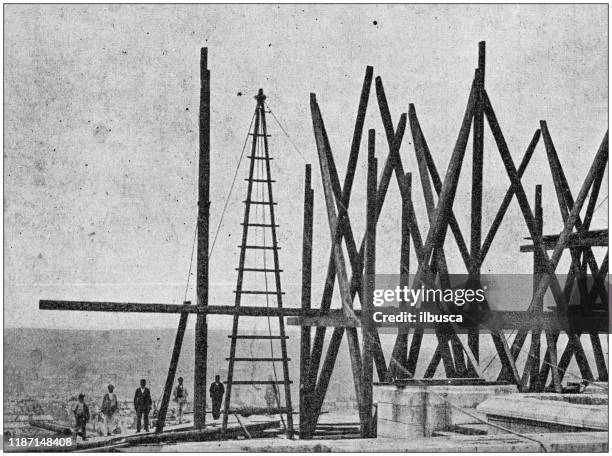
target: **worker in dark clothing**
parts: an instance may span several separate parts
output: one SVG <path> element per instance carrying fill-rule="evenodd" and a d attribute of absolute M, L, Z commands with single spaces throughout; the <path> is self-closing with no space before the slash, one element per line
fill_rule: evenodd
<path fill-rule="evenodd" d="M 86 433 L 86 425 L 90 418 L 89 410 L 87 405 L 85 403 L 84 398 L 85 398 L 84 394 L 78 394 L 78 402 L 73 410 L 75 416 L 76 424 L 76 435 L 80 435 L 85 442 L 87 440 Z"/>
<path fill-rule="evenodd" d="M 140 383 L 140 388 L 136 389 L 134 400 L 134 407 L 136 412 L 137 418 L 137 428 L 136 432 L 140 432 L 141 428 L 141 420 L 144 416 L 144 426 L 145 432 L 149 432 L 149 414 L 152 404 L 151 396 L 150 391 L 146 386 L 146 380 L 141 378 Z"/>
<path fill-rule="evenodd" d="M 220 376 L 216 374 L 215 378 L 215 382 L 211 384 L 209 391 L 212 402 L 212 415 L 215 420 L 219 419 L 221 411 L 221 406 L 223 397 L 225 390 L 223 385 L 220 381 Z"/>

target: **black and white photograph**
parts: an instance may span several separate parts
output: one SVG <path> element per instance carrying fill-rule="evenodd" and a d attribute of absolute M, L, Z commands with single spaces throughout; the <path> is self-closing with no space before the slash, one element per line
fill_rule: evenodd
<path fill-rule="evenodd" d="M 600 453 L 609 451 L 609 200 L 608 135 L 609 113 L 609 5 L 605 3 L 356 4 L 312 3 L 3 3 L 3 452 L 269 453 Z"/>

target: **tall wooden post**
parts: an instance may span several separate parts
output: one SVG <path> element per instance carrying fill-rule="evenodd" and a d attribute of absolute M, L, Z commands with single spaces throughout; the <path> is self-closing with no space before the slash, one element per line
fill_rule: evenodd
<path fill-rule="evenodd" d="M 362 400 L 360 404 L 361 410 L 361 438 L 373 438 L 372 408 L 373 404 L 373 357 L 372 353 L 373 337 L 373 297 L 375 284 L 376 256 L 376 226 L 377 204 L 377 160 L 375 156 L 375 130 L 369 130 L 368 145 L 368 169 L 367 182 L 366 233 L 364 275 L 365 275 L 362 308 L 362 332 L 363 342 L 361 388 Z"/>
<path fill-rule="evenodd" d="M 532 391 L 540 391 L 540 349 L 541 329 L 536 323 L 531 332 L 531 343 L 520 386 L 521 392 Z M 539 239 L 533 239 L 534 243 L 542 241 L 543 227 L 542 192 L 542 185 L 536 185 L 535 192 L 534 217 L 535 223 L 535 232 Z M 534 248 L 533 257 L 533 291 L 536 291 L 540 276 L 544 273 L 544 269 L 542 265 L 544 260 L 538 249 Z M 543 301 L 541 300 L 537 304 L 533 311 L 539 313 L 543 312 Z"/>
<path fill-rule="evenodd" d="M 479 42 L 479 51 L 478 68 L 476 72 L 476 100 L 474 112 L 473 131 L 472 183 L 471 204 L 471 263 L 470 272 L 473 279 L 478 279 L 480 267 L 481 231 L 482 223 L 482 202 L 483 180 L 483 140 L 484 124 L 483 101 L 484 80 L 485 68 L 485 42 Z"/>
<path fill-rule="evenodd" d="M 197 244 L 197 277 L 196 281 L 197 293 L 197 306 L 204 308 L 208 307 L 208 291 L 209 227 L 209 210 L 210 204 L 209 197 L 210 175 L 210 73 L 207 67 L 207 48 L 202 48 L 200 65 L 201 77 L 200 107 L 199 118 L 199 156 L 198 193 Z M 207 362 L 207 314 L 198 314 L 196 323 L 195 346 L 194 391 L 194 427 L 199 428 L 204 427 L 206 414 L 206 384 Z"/>
<path fill-rule="evenodd" d="M 476 74 L 476 100 L 474 113 L 473 132 L 472 182 L 471 205 L 471 215 L 470 280 L 471 286 L 479 286 L 480 280 L 481 254 L 482 219 L 483 164 L 483 150 L 484 124 L 483 99 L 485 68 L 485 42 L 481 41 L 479 45 L 478 68 Z M 468 344 L 472 351 L 476 360 L 479 361 L 479 330 L 469 330 L 468 337 Z"/>
<path fill-rule="evenodd" d="M 305 312 L 311 309 L 311 283 L 313 220 L 313 213 L 314 193 L 311 184 L 311 164 L 306 164 L 305 171 L 304 208 L 303 233 L 302 270 L 302 308 Z M 307 326 L 301 326 L 300 379 L 300 407 L 299 434 L 302 439 L 310 437 L 309 426 L 310 415 L 309 413 L 310 397 L 313 392 L 309 387 L 308 376 L 310 360 L 311 346 L 311 327 Z"/>
<path fill-rule="evenodd" d="M 409 287 L 409 267 L 411 234 L 410 230 L 409 215 L 409 207 L 411 195 L 411 173 L 406 173 L 401 183 L 402 190 L 401 193 L 402 201 L 401 220 L 401 236 L 400 259 L 399 284 L 400 288 Z M 391 357 L 387 381 L 391 382 L 395 378 L 401 378 L 412 377 L 413 373 L 408 372 L 408 330 L 400 326 Z M 409 305 L 403 301 L 398 304 L 401 311 L 409 311 Z M 415 330 L 413 339 L 415 342 L 422 340 L 422 331 L 418 336 Z M 415 348 L 420 349 L 420 343 Z"/>

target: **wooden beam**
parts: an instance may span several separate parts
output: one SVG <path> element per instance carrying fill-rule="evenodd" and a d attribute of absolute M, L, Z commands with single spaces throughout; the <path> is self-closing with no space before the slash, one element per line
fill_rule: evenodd
<path fill-rule="evenodd" d="M 399 287 L 409 286 L 410 238 L 410 226 L 408 222 L 408 204 L 407 200 L 411 198 L 412 177 L 411 173 L 406 173 L 402 184 L 404 188 L 402 195 L 402 214 L 401 237 L 400 260 Z M 388 371 L 388 382 L 397 377 L 405 377 L 407 373 L 408 349 L 408 331 L 403 331 L 398 329 L 398 331 L 389 364 Z M 400 305 L 401 310 L 407 310 L 408 306 L 403 301 Z"/>
<path fill-rule="evenodd" d="M 319 156 L 319 161 L 326 205 L 331 238 L 334 249 L 334 259 L 343 310 L 346 316 L 357 321 L 353 308 L 353 302 L 340 239 L 337 234 L 338 220 L 329 168 L 328 153 L 328 145 L 325 138 L 324 125 L 316 99 L 315 94 L 311 93 L 310 104 L 316 143 Z M 357 401 L 361 400 L 360 390 L 361 364 L 361 357 L 356 329 L 350 328 L 346 330 L 352 369 Z"/>
<path fill-rule="evenodd" d="M 521 391 L 529 390 L 530 391 L 540 391 L 540 350 L 541 330 L 539 326 L 534 325 L 531 332 L 531 342 L 526 363 L 524 369 L 520 387 Z M 536 185 L 535 193 L 534 212 L 534 216 L 536 224 L 536 233 L 540 239 L 543 231 L 542 185 Z M 535 293 L 539 276 L 544 270 L 542 263 L 544 260 L 541 256 L 538 251 L 535 251 L 533 257 L 533 288 Z M 543 301 L 539 301 L 534 311 L 539 312 L 543 312 Z"/>
<path fill-rule="evenodd" d="M 27 421 L 30 426 L 42 429 L 49 431 L 54 432 L 60 435 L 70 436 L 74 433 L 72 426 L 68 424 L 68 425 L 56 423 L 52 421 L 46 420 L 38 420 L 31 418 Z"/>
<path fill-rule="evenodd" d="M 348 208 L 350 201 L 351 192 L 359 151 L 369 96 L 373 73 L 372 67 L 367 67 L 362 88 L 349 159 L 342 193 L 343 197 L 342 201 L 345 207 Z M 325 327 L 317 327 L 315 333 L 310 359 L 309 373 L 306 380 L 307 388 L 312 391 L 315 388 L 323 347 L 326 329 Z M 320 307 L 322 311 L 327 311 L 330 307 L 333 294 L 336 272 L 334 257 L 334 252 L 335 248 L 332 244 L 330 251 L 326 276 Z M 338 226 L 337 230 L 340 234 L 342 226 Z"/>
<path fill-rule="evenodd" d="M 361 388 L 362 399 L 360 403 L 361 438 L 374 438 L 373 431 L 372 415 L 373 405 L 373 347 L 374 340 L 372 336 L 374 327 L 372 316 L 374 309 L 373 301 L 374 297 L 376 266 L 376 220 L 377 210 L 376 205 L 377 193 L 377 160 L 375 156 L 375 131 L 371 129 L 368 136 L 368 163 L 366 205 L 365 261 L 364 268 L 365 280 L 363 280 L 362 307 L 361 321 L 363 342 Z"/>
<path fill-rule="evenodd" d="M 485 259 L 490 247 L 499 228 L 515 193 L 515 186 L 511 184 L 506 193 L 486 236 L 481 249 L 481 265 Z M 540 137 L 540 130 L 538 129 L 534 134 L 519 165 L 517 172 L 518 179 L 521 179 L 532 157 Z"/>
<path fill-rule="evenodd" d="M 419 122 L 414 105 L 411 103 L 409 106 L 409 117 L 416 157 L 422 184 L 425 179 L 429 180 L 428 174 L 430 176 L 436 195 L 440 195 L 442 188 L 442 183 L 435 164 Z M 469 269 L 470 261 L 470 255 L 460 228 L 452 208 L 448 215 L 448 222 L 455 239 L 458 248 L 466 268 Z M 425 188 L 423 188 L 425 198 L 427 204 L 428 199 L 433 201 L 433 197 L 425 196 Z M 426 168 L 422 168 L 422 162 Z"/>
<path fill-rule="evenodd" d="M 535 221 L 525 192 L 506 142 L 491 103 L 485 89 L 484 94 L 484 107 L 485 115 L 494 138 L 508 176 L 515 190 L 515 194 L 528 229 L 532 238 L 535 236 Z M 550 287 L 558 307 L 563 311 L 567 309 L 567 302 L 563 294 L 545 249 L 541 247 L 542 258 L 546 260 L 546 274 L 550 279 Z"/>
<path fill-rule="evenodd" d="M 304 311 L 298 308 L 282 308 L 242 307 L 237 310 L 232 306 L 209 306 L 207 313 L 215 315 L 233 315 L 237 312 L 240 316 L 253 317 L 281 316 L 289 317 L 287 321 L 289 325 L 302 325 L 324 327 L 359 327 L 360 310 L 354 310 L 357 320 L 346 317 L 340 317 L 338 309 L 322 313 L 319 309 Z M 192 305 L 186 310 L 183 305 L 167 304 L 120 303 L 40 300 L 39 310 L 46 310 L 145 313 L 171 313 L 175 314 L 186 313 L 199 313 L 203 311 Z M 607 323 L 605 315 L 599 316 L 595 315 L 587 316 L 573 315 L 571 319 L 555 312 L 545 312 L 542 317 L 542 323 L 548 328 L 563 331 L 568 329 L 577 331 L 607 333 Z M 529 312 L 519 311 L 491 311 L 486 313 L 486 318 L 479 326 L 483 329 L 496 329 L 494 330 L 529 328 L 533 318 Z M 413 323 L 413 327 L 435 328 L 437 325 L 425 323 Z M 384 323 L 380 327 L 395 327 L 396 323 Z"/>
<path fill-rule="evenodd" d="M 429 153 L 428 147 L 416 115 L 414 105 L 410 103 L 409 110 L 410 125 L 413 138 L 415 152 L 419 169 L 428 218 L 430 225 L 434 222 L 435 203 L 430 185 L 426 157 Z M 439 274 L 441 283 L 444 288 L 449 287 L 448 270 L 444 253 L 443 247 L 434 249 L 433 258 L 435 269 Z M 459 376 L 467 376 L 467 369 L 464 358 L 462 345 L 457 337 L 451 336 L 450 340 L 454 356 L 454 361 Z M 457 223 L 455 230 L 451 225 L 451 229 L 455 235 L 456 241 L 461 253 L 462 248 L 465 244 Z M 440 352 L 442 356 L 449 356 L 443 360 L 446 366 L 454 363 L 447 350 L 442 349 Z M 468 270 L 470 269 L 470 258 L 466 248 L 464 257 L 465 265 Z M 439 343 L 448 344 L 448 338 L 444 336 L 439 339 Z M 449 215 L 449 225 L 454 216 L 451 211 Z M 434 372 L 436 366 L 433 366 Z M 415 342 L 419 339 L 414 339 Z"/>
<path fill-rule="evenodd" d="M 584 247 L 608 246 L 609 233 L 607 229 L 586 232 L 585 234 L 575 233 L 571 233 L 568 237 L 566 247 L 568 249 Z M 543 246 L 548 250 L 553 250 L 557 243 L 560 235 L 556 235 L 547 235 L 542 237 Z M 520 246 L 520 252 L 533 252 L 536 247 L 532 244 Z"/>
<path fill-rule="evenodd" d="M 583 224 L 585 230 L 589 230 L 593 215 L 596 208 L 599 194 L 601 186 L 605 174 L 606 166 L 601 167 L 593 183 L 591 190 L 591 192 L 585 213 Z"/>
<path fill-rule="evenodd" d="M 321 369 L 321 372 L 315 388 L 314 393 L 311 397 L 311 403 L 308 412 L 308 427 L 307 431 L 311 436 L 316 427 L 320 415 L 321 409 L 335 364 L 344 333 L 345 327 L 336 327 L 332 333 L 328 346 L 325 359 Z M 341 312 L 342 318 L 347 317 Z"/>
<path fill-rule="evenodd" d="M 587 360 L 585 352 L 580 340 L 581 332 L 569 331 L 567 335 L 568 337 L 568 343 L 559 361 L 558 367 L 560 372 L 560 380 L 562 380 L 567 369 L 571 361 L 572 356 L 575 356 L 577 363 L 583 379 L 590 381 L 595 380 Z"/>
<path fill-rule="evenodd" d="M 429 273 L 428 268 L 434 249 L 442 247 L 446 233 L 450 213 L 456 193 L 458 182 L 469 135 L 470 128 L 473 118 L 476 93 L 476 82 L 474 79 L 458 137 L 451 158 L 440 194 L 438 204 L 435 210 L 433 220 L 423 247 L 422 255 L 413 283 L 413 288 L 418 288 Z M 467 356 L 474 370 L 478 373 L 478 364 L 470 348 L 457 338 L 454 348 L 460 345 L 462 350 Z M 455 353 L 462 357 L 464 353 Z"/>
<path fill-rule="evenodd" d="M 106 449 L 111 445 L 115 445 L 122 444 L 130 446 L 141 445 L 158 445 L 164 443 L 215 441 L 221 440 L 222 438 L 231 439 L 241 436 L 244 432 L 240 426 L 232 426 L 223 431 L 220 427 L 198 430 L 199 429 L 176 430 L 166 431 L 160 434 L 150 433 L 118 436 L 107 440 L 90 441 L 77 444 L 75 450 L 80 451 L 90 450 L 98 448 L 97 452 Z M 282 423 L 278 420 L 270 420 L 272 421 L 261 422 L 245 425 L 249 432 L 253 437 L 262 435 L 265 431 L 279 428 Z"/>
<path fill-rule="evenodd" d="M 474 112 L 473 131 L 472 177 L 471 206 L 471 238 L 470 254 L 471 258 L 470 277 L 473 280 L 478 280 L 481 261 L 481 257 L 482 211 L 483 171 L 484 143 L 484 131 L 483 94 L 485 81 L 485 41 L 479 42 L 479 52 L 478 69 L 476 75 L 476 100 Z"/>
<path fill-rule="evenodd" d="M 334 259 L 341 297 L 342 307 L 348 317 L 355 318 L 350 292 L 348 285 L 348 279 L 344 257 L 341 246 L 339 237 L 337 232 L 338 220 L 332 186 L 330 178 L 327 146 L 323 131 L 324 127 L 320 111 L 317 103 L 315 94 L 311 93 L 311 110 L 321 172 L 331 238 L 334 248 Z"/>
<path fill-rule="evenodd" d="M 552 253 L 550 261 L 550 270 L 540 278 L 539 284 L 530 304 L 530 308 L 540 299 L 542 298 L 551 283 L 554 272 L 566 245 L 567 239 L 572 231 L 579 217 L 580 212 L 592 185 L 597 173 L 601 166 L 605 166 L 608 158 L 608 133 L 606 132 L 605 136 L 585 179 L 580 191 L 564 225 L 564 229 L 560 234 L 555 248 Z M 545 250 L 542 254 L 546 255 Z"/>
<path fill-rule="evenodd" d="M 169 370 L 163 392 L 162 399 L 158 414 L 155 433 L 161 433 L 163 430 L 169 403 L 180 356 L 181 349 L 188 320 L 189 313 L 185 312 L 181 314 L 173 348 Z M 189 302 L 185 302 L 183 306 L 187 307 L 192 304 Z"/>
<path fill-rule="evenodd" d="M 353 134 L 348 163 L 342 193 L 342 201 L 346 208 L 348 206 L 355 172 L 357 164 L 358 154 L 360 147 L 367 109 L 371 85 L 373 77 L 373 67 L 367 66 L 362 87 Z"/>
<path fill-rule="evenodd" d="M 540 124 L 546 147 L 546 151 L 563 220 L 565 222 L 568 217 L 568 212 L 573 207 L 574 203 L 571 190 L 566 178 L 547 126 L 546 121 L 541 121 Z M 586 267 L 587 263 L 595 277 L 598 273 L 598 267 L 594 255 L 589 245 L 581 249 L 577 248 L 570 249 L 572 260 L 572 267 L 569 272 L 566 281 L 565 292 L 570 296 L 574 281 L 578 276 L 578 284 L 582 297 L 586 296 L 585 283 Z M 579 215 L 574 226 L 579 234 L 586 235 L 587 230 L 583 225 Z M 593 185 L 597 185 L 601 175 L 602 169 L 605 169 L 605 164 L 595 171 Z M 603 288 L 603 280 L 598 280 L 602 285 L 600 292 L 600 297 L 603 301 L 607 301 L 607 295 Z M 585 266 L 583 268 L 580 262 L 581 253 L 583 258 Z M 588 301 L 583 304 L 588 307 Z"/>
<path fill-rule="evenodd" d="M 317 121 L 319 125 L 319 134 L 323 151 L 322 157 L 327 157 L 327 162 L 321 163 L 322 173 L 325 177 L 330 194 L 334 195 L 338 213 L 335 224 L 336 228 L 336 242 L 339 246 L 344 236 L 353 272 L 350 284 L 350 291 L 351 307 L 355 294 L 361 291 L 361 277 L 363 265 L 363 243 L 358 253 L 354 240 L 346 205 L 341 201 L 342 195 L 333 157 L 322 117 L 318 105 L 316 105 Z M 374 355 L 379 377 L 382 379 L 386 378 L 386 365 L 376 327 L 371 335 L 375 340 Z M 358 347 L 358 342 L 352 339 L 357 337 L 357 332 L 347 331 L 347 337 L 349 337 L 349 347 Z M 334 262 L 338 261 L 338 255 L 334 251 Z M 338 273 L 338 263 L 334 269 Z M 343 281 L 338 274 L 339 283 Z M 313 116 L 313 125 L 316 120 Z"/>
<path fill-rule="evenodd" d="M 446 231 L 450 210 L 453 204 L 467 143 L 474 110 L 475 98 L 475 88 L 473 83 L 464 115 L 457 141 L 453 150 L 450 161 L 433 218 L 434 222 L 430 226 L 423 248 L 422 257 L 416 274 L 413 283 L 414 288 L 420 287 L 426 268 L 429 263 L 434 249 L 442 245 Z"/>
<path fill-rule="evenodd" d="M 311 309 L 312 253 L 313 223 L 313 216 L 314 194 L 311 184 L 311 165 L 307 164 L 305 170 L 304 207 L 302 259 L 302 310 L 306 312 Z M 300 351 L 300 407 L 299 434 L 302 439 L 310 436 L 308 431 L 307 420 L 311 391 L 307 382 L 311 345 L 311 328 L 306 325 L 301 328 Z"/>
<path fill-rule="evenodd" d="M 146 313 L 171 314 L 178 314 L 187 313 L 191 314 L 228 315 L 251 316 L 256 317 L 279 316 L 295 316 L 306 315 L 315 316 L 321 313 L 318 309 L 303 312 L 300 308 L 276 308 L 270 307 L 242 306 L 237 308 L 234 306 L 208 306 L 204 308 L 193 306 L 186 309 L 182 305 L 174 304 L 120 302 L 74 301 L 46 300 L 39 300 L 39 310 L 83 311 L 90 312 Z"/>
<path fill-rule="evenodd" d="M 207 65 L 207 48 L 201 48 L 200 74 L 201 84 L 199 122 L 199 165 L 198 196 L 197 243 L 197 252 L 196 259 L 197 263 L 196 282 L 197 306 L 204 311 L 208 305 L 209 285 L 209 219 L 210 199 L 209 195 L 210 179 L 210 72 Z M 207 352 L 208 342 L 207 338 L 208 330 L 206 313 L 198 313 L 196 320 L 194 377 L 194 398 L 193 402 L 194 416 L 194 426 L 199 429 L 204 428 L 206 416 L 206 398 Z"/>
<path fill-rule="evenodd" d="M 348 257 L 353 271 L 350 284 L 350 292 L 351 300 L 354 300 L 356 293 L 359 293 L 361 302 L 363 299 L 362 292 L 363 256 L 357 250 L 351 225 L 348 213 L 348 207 L 343 204 L 339 180 L 333 156 L 324 126 L 323 124 L 323 136 L 325 140 L 327 155 L 329 174 L 332 189 L 335 197 L 338 214 L 338 225 L 340 229 L 337 233 L 340 239 L 344 238 L 346 244 Z M 377 328 L 372 328 L 371 337 L 375 340 L 372 348 L 378 373 L 380 379 L 386 378 L 387 374 L 387 368 L 378 333 Z M 347 337 L 354 337 L 349 332 Z"/>
<path fill-rule="evenodd" d="M 557 348 L 558 332 L 552 333 L 546 331 L 547 347 L 547 352 L 544 359 L 545 367 L 551 370 L 551 382 L 556 393 L 562 393 L 562 388 L 557 359 Z M 547 379 L 547 371 L 543 374 L 541 370 L 540 377 L 543 383 L 545 383 Z"/>
<path fill-rule="evenodd" d="M 599 336 L 597 333 L 593 333 L 589 333 L 589 334 L 594 354 L 598 376 L 598 381 L 604 382 L 608 382 L 608 370 L 605 361 L 606 357 L 603 350 Z"/>
<path fill-rule="evenodd" d="M 388 105 L 381 78 L 377 77 L 375 81 L 376 92 L 381 118 L 385 132 L 389 149 L 389 153 L 381 176 L 378 195 L 378 210 L 379 216 L 382 209 L 382 203 L 384 202 L 392 174 L 395 172 L 398 187 L 404 175 L 404 171 L 399 152 L 405 130 L 407 117 L 406 114 L 402 114 L 398 123 L 397 131 L 394 130 L 393 123 Z M 400 185 L 400 192 L 402 191 Z"/>
<path fill-rule="evenodd" d="M 569 213 L 574 204 L 573 197 L 566 178 L 547 126 L 546 121 L 541 121 L 540 123 L 546 151 L 562 218 L 564 222 L 567 220 Z M 578 284 L 582 297 L 586 296 L 585 284 L 586 264 L 590 267 L 594 275 L 598 275 L 598 268 L 592 250 L 589 245 L 581 249 L 574 247 L 570 248 L 570 252 L 572 260 L 570 270 L 567 277 L 565 288 L 566 296 L 570 296 L 576 276 L 578 279 Z M 579 234 L 586 236 L 587 230 L 583 227 L 581 219 L 579 215 L 574 226 Z M 594 184 L 599 178 L 601 172 L 598 168 L 594 180 Z M 601 297 L 603 301 L 607 300 L 606 292 L 602 292 Z M 580 261 L 581 255 L 584 259 L 585 267 L 583 268 Z M 588 306 L 588 302 L 584 302 L 584 306 Z"/>

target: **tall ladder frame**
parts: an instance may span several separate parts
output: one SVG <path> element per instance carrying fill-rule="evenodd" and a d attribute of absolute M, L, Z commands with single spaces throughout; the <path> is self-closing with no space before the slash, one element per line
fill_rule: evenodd
<path fill-rule="evenodd" d="M 260 88 L 255 98 L 257 102 L 256 106 L 253 132 L 249 133 L 252 137 L 249 172 L 245 207 L 240 255 L 235 296 L 235 308 L 241 307 L 242 295 L 275 295 L 278 308 L 282 308 L 282 294 L 278 250 L 276 231 L 277 226 L 275 217 L 272 184 L 270 161 L 266 120 L 265 95 Z M 231 395 L 233 385 L 272 385 L 276 396 L 277 408 L 268 410 L 269 413 L 278 413 L 286 428 L 287 436 L 291 439 L 294 433 L 293 426 L 291 396 L 287 350 L 286 343 L 287 338 L 283 316 L 279 315 L 279 335 L 238 335 L 239 311 L 233 317 L 230 352 L 225 394 L 222 428 L 224 432 L 227 428 L 229 415 L 235 412 L 231 407 Z M 234 364 L 238 362 L 273 362 L 282 362 L 283 380 L 278 380 L 275 373 L 275 380 L 233 380 Z M 236 346 L 239 339 L 251 340 L 256 339 L 269 340 L 271 345 L 276 338 L 280 341 L 281 358 L 241 358 L 236 357 Z M 267 284 L 267 274 L 274 272 L 275 291 L 243 290 L 244 272 L 263 273 Z M 245 268 L 246 252 L 250 249 L 263 250 L 264 260 L 264 268 Z M 252 205 L 261 205 L 269 209 L 269 223 L 250 223 Z M 250 227 L 261 228 L 264 245 L 251 245 L 247 244 Z M 267 201 L 265 197 L 265 190 L 261 201 L 253 200 L 253 183 L 263 184 L 267 191 Z M 263 160 L 265 164 L 265 178 L 259 179 L 254 178 L 255 164 L 257 160 Z M 269 269 L 265 265 L 266 251 L 272 251 L 274 267 Z M 285 406 L 281 407 L 280 394 L 277 385 L 284 384 Z M 270 230 L 272 246 L 265 246 L 265 229 Z M 259 137 L 263 143 L 263 156 L 257 156 Z M 286 424 L 282 418 L 282 414 L 286 414 Z"/>

